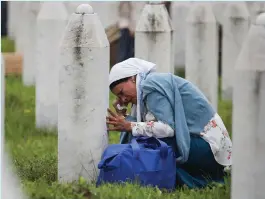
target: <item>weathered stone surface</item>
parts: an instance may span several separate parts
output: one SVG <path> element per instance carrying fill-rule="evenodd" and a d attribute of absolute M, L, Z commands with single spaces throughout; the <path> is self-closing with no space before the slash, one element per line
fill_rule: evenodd
<path fill-rule="evenodd" d="M 186 64 L 186 78 L 197 86 L 205 95 L 214 108 L 217 110 L 218 100 L 218 72 L 217 43 L 217 27 L 215 18 L 210 5 L 201 3 L 194 3 L 191 8 L 189 14 L 187 18 L 186 41 L 186 58 L 185 56 Z"/>
<path fill-rule="evenodd" d="M 78 13 L 82 10 L 83 14 L 73 13 L 70 17 L 61 45 L 61 65 L 59 74 L 59 96 L 58 119 L 58 177 L 60 182 L 69 182 L 77 180 L 81 175 L 89 181 L 94 180 L 97 176 L 97 165 L 100 160 L 103 151 L 108 143 L 106 123 L 107 110 L 109 102 L 109 90 L 108 86 L 109 66 L 109 43 L 103 27 L 97 14 L 90 12 L 89 6 L 81 5 L 77 9 Z"/>
<path fill-rule="evenodd" d="M 163 4 L 146 4 L 143 10 L 140 18 L 138 23 L 136 27 L 135 40 L 135 57 L 143 59 L 157 64 L 157 72 L 169 72 L 174 73 L 174 67 L 173 62 L 174 64 L 173 53 L 173 34 L 171 22 L 167 10 Z"/>
<path fill-rule="evenodd" d="M 248 7 L 251 18 L 251 23 L 255 23 L 256 21 L 257 16 L 261 13 L 264 12 L 265 12 L 265 2 L 263 1 L 249 1 L 247 2 L 246 2 Z"/>
<path fill-rule="evenodd" d="M 36 62 L 36 44 L 37 26 L 36 21 L 37 17 L 40 7 L 40 2 L 33 2 L 27 1 L 29 2 L 25 2 L 23 7 L 22 14 L 24 18 L 23 21 L 24 21 L 23 36 L 24 41 L 23 44 L 23 70 L 22 77 L 24 85 L 29 86 L 35 85 Z"/>
<path fill-rule="evenodd" d="M 37 18 L 37 42 L 36 65 L 36 128 L 43 128 L 52 129 L 57 127 L 58 115 L 58 93 L 59 73 L 60 61 L 59 63 L 60 52 L 59 45 L 63 35 L 65 29 L 67 24 L 68 15 L 67 11 L 63 2 L 43 2 L 39 14 Z"/>
<path fill-rule="evenodd" d="M 228 2 L 226 8 L 224 15 L 223 26 L 222 49 L 222 99 L 228 100 L 232 100 L 232 96 L 234 77 L 234 69 L 236 61 L 248 32 L 250 19 L 250 16 L 245 2 L 234 2 L 236 3 Z"/>
<path fill-rule="evenodd" d="M 259 15 L 255 23 L 251 25 L 250 29 L 242 47 L 242 50 L 239 55 L 238 61 L 235 67 L 239 70 L 263 71 L 265 71 L 265 40 L 265 11 L 264 13 Z"/>
<path fill-rule="evenodd" d="M 247 198 L 260 199 L 265 198 L 264 185 L 265 172 L 264 168 L 265 162 L 265 136 L 264 131 L 265 125 L 264 121 L 265 113 L 265 67 L 264 63 L 265 47 L 265 21 L 264 14 L 262 14 L 257 17 L 255 24 L 252 24 L 246 40 L 236 63 L 235 81 L 233 95 L 233 137 L 234 147 L 233 151 L 234 155 L 234 160 L 232 174 L 232 199 L 249 199 Z"/>
<path fill-rule="evenodd" d="M 174 52 L 174 65 L 175 69 L 185 68 L 185 55 L 186 49 L 185 51 L 186 31 L 186 19 L 189 12 L 191 6 L 191 2 L 183 2 L 173 1 L 171 7 L 172 18 L 173 34 L 173 40 L 174 44 L 173 48 Z"/>

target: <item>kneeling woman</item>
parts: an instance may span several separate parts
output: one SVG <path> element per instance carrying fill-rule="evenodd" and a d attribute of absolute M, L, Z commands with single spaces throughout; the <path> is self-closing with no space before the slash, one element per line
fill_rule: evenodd
<path fill-rule="evenodd" d="M 203 187 L 212 182 L 224 182 L 225 173 L 224 168 L 232 165 L 232 143 L 222 120 L 202 93 L 195 85 L 184 79 L 169 73 L 159 73 L 155 72 L 155 64 L 136 58 L 130 58 L 113 66 L 110 72 L 109 81 L 110 90 L 118 97 L 115 103 L 114 103 L 117 113 L 110 112 L 107 123 L 112 126 L 109 130 L 121 131 L 121 143 L 130 142 L 131 136 L 152 136 L 162 140 L 173 147 L 176 155 L 177 167 L 177 172 L 176 181 L 178 186 L 185 185 L 191 188 L 198 188 Z M 130 116 L 126 116 L 124 111 L 120 111 L 120 106 L 126 106 L 132 102 L 132 107 Z"/>

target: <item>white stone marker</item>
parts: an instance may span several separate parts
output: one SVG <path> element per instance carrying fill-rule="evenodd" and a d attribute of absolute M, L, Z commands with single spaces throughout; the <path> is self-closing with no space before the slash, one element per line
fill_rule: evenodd
<path fill-rule="evenodd" d="M 108 104 L 109 104 L 109 91 L 108 84 L 110 52 L 109 51 L 109 43 L 103 27 L 98 17 L 94 12 L 92 7 L 87 4 L 81 4 L 70 17 L 61 45 L 61 59 L 62 63 L 60 69 L 58 123 L 58 132 L 59 136 L 58 145 L 58 176 L 60 182 L 70 182 L 78 179 L 80 175 L 91 181 L 97 177 L 97 166 L 103 151 L 108 143 L 106 120 Z"/>
<path fill-rule="evenodd" d="M 12 39 L 15 39 L 16 31 L 16 26 L 17 26 L 19 22 L 17 16 L 18 12 L 20 11 L 19 2 L 12 1 L 8 1 L 7 3 L 8 9 L 7 16 L 8 14 L 8 37 Z"/>
<path fill-rule="evenodd" d="M 75 10 L 78 5 L 85 3 L 89 3 L 93 8 L 94 12 L 98 14 L 100 20 L 104 28 L 108 28 L 111 25 L 113 25 L 117 23 L 118 19 L 118 8 L 119 2 L 117 1 L 82 1 L 84 2 L 79 1 L 77 2 L 67 2 L 68 11 L 72 14 Z"/>
<path fill-rule="evenodd" d="M 24 22 L 23 35 L 24 40 L 23 45 L 23 70 L 22 74 L 23 84 L 27 86 L 31 86 L 35 84 L 35 80 L 36 54 L 36 21 L 37 17 L 40 7 L 40 2 L 34 2 L 29 1 L 24 3 L 24 5 L 22 9 L 24 19 L 23 22 Z"/>
<path fill-rule="evenodd" d="M 214 13 L 215 18 L 217 23 L 221 25 L 223 25 L 224 21 L 224 17 L 225 17 L 224 11 L 226 8 L 226 6 L 231 2 L 217 1 L 211 1 L 213 2 L 208 2 L 206 3 L 211 4 L 213 13 Z"/>
<path fill-rule="evenodd" d="M 1 142 L 1 146 L 5 145 L 4 144 L 4 132 L 5 128 L 4 127 L 5 121 L 4 117 L 5 119 L 5 62 L 3 54 L 1 52 L 1 78 L 0 82 L 1 86 L 0 85 L 1 91 L 1 105 L 0 109 L 1 123 L 0 129 L 1 127 L 1 135 L 2 137 Z"/>
<path fill-rule="evenodd" d="M 202 91 L 213 106 L 217 111 L 218 101 L 218 69 L 217 46 L 217 30 L 216 21 L 214 15 L 212 11 L 211 5 L 202 3 L 193 3 L 187 18 L 186 41 L 186 79 L 193 83 Z"/>
<path fill-rule="evenodd" d="M 136 27 L 135 38 L 135 57 L 143 59 L 147 61 L 153 62 L 157 64 L 157 68 L 158 72 L 167 72 L 174 73 L 173 45 L 173 32 L 170 18 L 168 13 L 164 5 L 158 2 L 151 2 L 145 5 L 141 14 L 140 18 Z"/>
<path fill-rule="evenodd" d="M 246 2 L 248 6 L 249 11 L 251 18 L 251 22 L 254 23 L 256 22 L 256 19 L 259 14 L 263 12 L 265 12 L 265 2 L 263 1 L 250 1 Z"/>
<path fill-rule="evenodd" d="M 263 71 L 265 66 L 265 55 L 264 57 L 265 50 L 265 46 L 263 46 L 264 39 L 263 24 L 262 26 L 263 21 L 264 13 L 259 16 L 253 26 L 253 23 L 252 26 L 248 33 L 248 35 L 245 40 L 240 53 L 241 59 L 238 59 L 238 62 L 236 66 L 240 67 L 241 70 L 250 71 L 248 70 L 257 71 Z"/>
<path fill-rule="evenodd" d="M 174 29 L 173 38 L 174 47 L 173 45 L 174 56 L 174 68 L 177 69 L 184 69 L 185 67 L 185 50 L 186 30 L 186 20 L 189 10 L 191 6 L 191 2 L 183 2 L 173 1 L 171 7 L 172 19 L 173 31 Z"/>
<path fill-rule="evenodd" d="M 84 1 L 66 1 L 64 2 L 67 10 L 69 14 L 70 15 L 74 13 L 75 13 L 76 9 L 79 5 L 84 4 L 87 2 Z M 89 1 L 87 1 L 88 4 Z"/>
<path fill-rule="evenodd" d="M 23 49 L 25 41 L 24 42 L 25 35 L 24 37 L 25 29 L 24 31 L 25 25 L 25 12 L 24 14 L 23 9 L 25 2 L 17 2 L 19 1 L 15 2 L 19 5 L 19 10 L 17 14 L 16 12 L 17 18 L 17 22 L 15 30 L 15 48 L 16 52 L 23 53 Z"/>
<path fill-rule="evenodd" d="M 264 199 L 265 197 L 265 191 L 264 189 L 265 185 L 264 181 L 265 177 L 265 137 L 264 131 L 265 127 L 265 78 L 265 63 L 263 63 L 264 70 L 261 72 L 259 72 L 259 80 L 258 84 L 259 88 L 259 104 L 258 111 L 259 109 L 258 118 L 258 123 L 255 141 L 256 141 L 255 146 L 255 153 L 252 155 L 256 158 L 255 159 L 254 163 L 257 165 L 254 167 L 255 171 L 254 175 L 255 181 L 255 198 L 258 199 Z M 264 28 L 263 35 L 263 44 L 264 48 L 262 49 L 265 49 L 265 15 L 263 17 L 263 30 Z"/>
<path fill-rule="evenodd" d="M 3 152 L 2 154 L 1 161 L 2 183 L 2 187 L 1 198 L 8 199 L 25 199 L 27 198 L 23 192 L 20 186 L 20 182 L 19 182 L 11 164 L 11 162 L 8 157 L 7 152 Z"/>
<path fill-rule="evenodd" d="M 1 194 L 1 198 L 8 199 L 24 199 L 26 198 L 21 189 L 19 182 L 15 173 L 12 166 L 6 150 L 5 149 L 5 135 L 4 131 L 5 129 L 4 127 L 5 109 L 5 67 L 4 58 L 1 52 L 1 77 L 0 81 L 1 93 L 1 109 L 0 107 L 1 115 L 1 127 L 0 125 L 1 131 L 1 146 L 3 151 L 1 151 L 1 173 L 2 180 L 1 189 L 2 189 Z"/>
<path fill-rule="evenodd" d="M 250 16 L 245 2 L 234 2 L 236 3 L 229 2 L 224 13 L 223 27 L 222 50 L 222 99 L 228 100 L 232 100 L 232 95 L 234 76 L 234 71 L 235 63 L 240 52 L 242 44 L 244 40 L 247 35 L 249 27 Z"/>
<path fill-rule="evenodd" d="M 235 81 L 234 85 L 233 98 L 233 140 L 234 146 L 233 150 L 234 156 L 234 160 L 232 172 L 232 199 L 247 199 L 251 198 L 256 199 L 260 199 L 265 198 L 264 186 L 265 170 L 265 133 L 264 135 L 265 124 L 264 120 L 265 114 L 265 51 L 265 13 L 264 13 L 258 17 L 256 23 L 251 25 L 248 35 L 243 45 L 236 64 Z"/>
<path fill-rule="evenodd" d="M 65 29 L 67 24 L 68 13 L 63 2 L 44 2 L 41 7 L 40 11 L 37 18 L 37 39 L 36 74 L 36 126 L 39 128 L 44 128 L 51 129 L 57 127 L 58 115 L 58 92 L 59 76 L 60 60 L 59 62 L 60 54 L 60 50 L 59 45 L 63 35 Z"/>

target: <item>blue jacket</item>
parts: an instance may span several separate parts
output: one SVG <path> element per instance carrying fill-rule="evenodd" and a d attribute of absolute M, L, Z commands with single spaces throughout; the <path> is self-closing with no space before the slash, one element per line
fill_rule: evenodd
<path fill-rule="evenodd" d="M 140 88 L 142 92 L 142 97 L 143 103 L 145 103 L 148 110 L 154 115 L 156 119 L 170 125 L 175 131 L 175 138 L 178 157 L 177 158 L 177 162 L 181 164 L 187 161 L 189 156 L 190 142 L 190 134 L 198 134 L 204 130 L 204 127 L 214 115 L 216 112 L 206 98 L 198 88 L 187 80 L 169 73 L 158 73 L 154 72 L 147 75 L 141 83 Z"/>

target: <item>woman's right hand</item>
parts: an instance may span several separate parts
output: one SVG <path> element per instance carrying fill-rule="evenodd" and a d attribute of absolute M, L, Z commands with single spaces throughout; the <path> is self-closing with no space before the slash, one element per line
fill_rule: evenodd
<path fill-rule="evenodd" d="M 114 100 L 113 104 L 112 104 L 115 110 L 118 115 L 126 116 L 127 111 L 127 107 L 128 103 L 127 105 L 122 103 L 119 99 L 120 98 L 116 98 L 116 100 Z"/>

